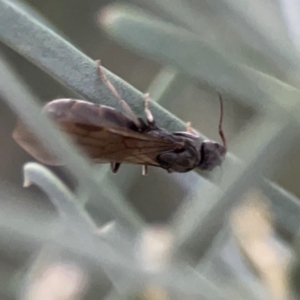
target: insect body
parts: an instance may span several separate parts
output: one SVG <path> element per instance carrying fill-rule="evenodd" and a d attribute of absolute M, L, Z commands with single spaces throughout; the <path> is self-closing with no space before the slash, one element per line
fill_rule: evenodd
<path fill-rule="evenodd" d="M 161 167 L 169 172 L 187 172 L 197 167 L 203 170 L 211 170 L 222 163 L 226 153 L 226 142 L 221 127 L 223 112 L 222 108 L 219 130 L 224 146 L 212 141 L 202 139 L 190 131 L 170 133 L 164 129 L 157 127 L 148 106 L 149 98 L 145 94 L 145 110 L 147 121 L 137 118 L 124 100 L 120 96 L 102 72 L 100 64 L 97 71 L 104 82 L 118 98 L 126 114 L 109 107 L 81 100 L 69 99 L 60 99 L 51 101 L 45 106 L 43 111 L 58 124 L 62 131 L 68 133 L 90 158 L 99 163 L 110 162 L 113 172 L 117 172 L 121 163 L 139 164 L 144 166 L 143 173 L 147 173 L 147 166 Z M 13 137 L 25 150 L 42 163 L 52 165 L 62 164 L 56 158 L 52 156 L 25 126 L 19 123 L 13 133 Z"/>

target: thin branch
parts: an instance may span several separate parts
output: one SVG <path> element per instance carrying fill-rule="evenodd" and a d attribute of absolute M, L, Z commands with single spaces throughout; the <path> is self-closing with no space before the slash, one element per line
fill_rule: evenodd
<path fill-rule="evenodd" d="M 57 177 L 49 170 L 45 167 L 39 164 L 35 163 L 28 163 L 23 166 L 24 174 L 24 186 L 26 187 L 32 184 L 39 186 L 48 196 L 55 207 L 68 228 L 71 229 L 78 234 L 81 232 L 87 234 L 92 234 L 96 231 L 96 226 L 93 221 L 88 215 L 84 209 L 84 207 L 61 181 L 58 177 Z"/>

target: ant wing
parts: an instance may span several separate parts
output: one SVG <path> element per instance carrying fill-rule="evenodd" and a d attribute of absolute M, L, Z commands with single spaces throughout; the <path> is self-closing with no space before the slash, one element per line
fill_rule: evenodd
<path fill-rule="evenodd" d="M 103 127 L 93 126 L 71 122 L 65 123 L 60 124 L 63 131 L 69 133 L 74 139 L 76 144 L 79 144 L 86 154 L 97 162 L 107 162 L 111 161 L 121 163 L 126 163 L 159 166 L 159 164 L 156 160 L 156 157 L 163 152 L 171 150 L 174 148 L 174 143 L 163 138 L 136 132 L 127 129 L 114 127 Z"/>
<path fill-rule="evenodd" d="M 176 146 L 174 142 L 164 136 L 154 135 L 139 132 L 134 122 L 128 117 L 112 108 L 95 104 L 85 101 L 70 99 L 59 99 L 51 102 L 46 105 L 44 111 L 58 124 L 62 131 L 68 133 L 84 152 L 92 159 L 96 162 L 116 162 L 159 166 L 156 157 L 162 152 L 172 150 Z M 13 136 L 18 143 L 22 147 L 39 161 L 45 164 L 54 165 L 62 164 L 52 155 L 48 152 L 45 148 L 25 126 L 19 123 L 14 131 Z"/>

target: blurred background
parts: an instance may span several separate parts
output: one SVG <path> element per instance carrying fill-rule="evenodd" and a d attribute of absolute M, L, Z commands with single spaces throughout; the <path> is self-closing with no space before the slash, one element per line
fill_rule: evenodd
<path fill-rule="evenodd" d="M 121 42 L 117 42 L 108 35 L 103 28 L 98 26 L 96 21 L 98 12 L 117 3 L 110 1 L 54 1 L 49 2 L 39 1 L 25 1 L 29 6 L 42 16 L 47 25 L 66 39 L 85 54 L 95 60 L 100 58 L 104 66 L 142 92 L 151 92 L 151 85 L 160 86 L 154 78 L 162 72 L 164 76 L 176 74 L 176 67 L 170 66 L 160 63 L 137 51 L 133 51 Z M 180 26 L 195 32 L 195 25 L 199 25 L 197 34 L 236 60 L 284 80 L 288 80 L 287 76 L 267 57 L 260 51 L 256 50 L 255 44 L 249 45 L 229 22 L 220 15 L 205 1 L 187 1 L 186 6 L 200 16 L 191 26 L 189 20 L 177 17 L 173 10 L 162 9 L 168 4 L 158 5 L 144 1 L 128 1 L 134 13 L 138 14 L 140 9 L 154 17 Z M 217 91 L 191 77 L 182 75 L 181 81 L 185 81 L 174 93 L 171 100 L 161 100 L 160 104 L 184 121 L 190 121 L 196 129 L 213 140 L 220 141 L 217 129 L 219 117 L 219 105 Z M 22 77 L 24 81 L 42 102 L 47 102 L 57 98 L 78 97 L 44 72 L 3 44 L 1 44 L 1 51 Z M 10 135 L 17 119 L 2 100 L 1 105 L 1 139 L 2 143 L 0 159 L 1 163 L 0 176 L 3 181 L 21 186 L 22 180 L 22 164 L 33 159 L 16 145 Z M 244 134 L 244 130 L 254 113 L 252 105 L 243 105 L 232 96 L 224 95 L 225 103 L 224 128 L 230 151 L 234 152 L 239 143 L 247 138 Z M 296 174 L 298 170 L 298 160 L 291 158 L 283 168 L 280 173 L 275 175 L 275 180 L 282 184 L 295 194 L 300 196 L 300 191 Z M 141 179 L 143 184 L 152 186 L 151 177 Z M 123 175 L 121 167 L 120 174 L 112 179 L 118 182 Z M 58 172 L 63 176 L 64 180 L 68 180 L 69 176 L 65 174 L 59 168 Z M 156 186 L 158 190 L 157 197 L 161 198 L 161 194 L 166 189 L 161 190 Z M 280 16 L 272 15 L 275 19 L 276 25 L 280 20 Z M 279 25 L 273 30 L 279 32 L 283 30 Z M 180 7 L 174 10 L 180 15 Z M 130 170 L 136 169 L 136 166 L 129 166 Z M 297 148 L 291 155 L 298 152 Z M 36 194 L 35 188 L 31 188 Z"/>
<path fill-rule="evenodd" d="M 93 60 L 101 59 L 103 66 L 143 93 L 150 92 L 150 96 L 167 110 L 185 122 L 190 121 L 194 128 L 210 139 L 220 142 L 218 127 L 220 113 L 217 89 L 211 84 L 177 68 L 176 62 L 149 54 L 121 39 L 117 39 L 109 27 L 109 14 L 120 8 L 115 1 L 87 0 L 54 0 L 50 1 L 26 0 L 21 2 L 7 1 L 22 7 Z M 211 251 L 204 263 L 196 262 L 197 268 L 203 268 L 209 280 L 214 279 L 213 285 L 239 296 L 233 299 L 286 299 L 286 262 L 291 256 L 291 248 L 298 231 L 298 200 L 300 189 L 298 176 L 300 167 L 299 142 L 297 138 L 286 152 L 283 161 L 278 162 L 278 168 L 267 177 L 288 192 L 293 205 L 285 204 L 286 211 L 280 218 L 293 220 L 293 228 L 289 232 L 278 220 L 278 216 L 273 216 L 269 196 L 260 190 L 254 190 L 239 198 L 249 200 L 247 213 L 242 206 L 240 213 L 234 216 L 214 244 L 222 254 Z M 282 85 L 288 84 L 299 89 L 297 62 L 293 70 L 293 59 L 287 60 L 274 45 L 282 43 L 289 51 L 300 46 L 291 42 L 297 33 L 288 30 L 292 27 L 288 12 L 292 1 L 226 1 L 203 1 L 195 0 L 175 1 L 143 1 L 132 0 L 121 3 L 120 7 L 134 19 L 143 18 L 143 12 L 155 23 L 164 22 L 198 36 L 206 44 L 223 57 L 237 65 L 257 71 L 272 82 L 282 81 Z M 205 178 L 197 175 L 169 174 L 162 170 L 150 168 L 148 177 L 141 176 L 141 169 L 137 166 L 122 166 L 117 175 L 112 175 L 106 166 L 98 165 L 94 169 L 114 183 L 108 188 L 118 191 L 149 224 L 158 223 L 167 224 L 173 220 L 188 201 L 188 196 L 201 192 L 201 186 L 213 189 L 231 174 L 226 172 L 227 168 L 218 168 L 211 179 L 210 175 L 204 174 Z M 11 196 L 2 200 L 19 212 L 25 211 L 33 215 L 43 215 L 46 211 L 54 215 L 58 214 L 48 194 L 34 186 L 23 189 L 23 164 L 34 160 L 14 142 L 11 136 L 17 118 L 4 101 L 0 101 L 0 173 L 1 189 Z M 85 299 L 101 299 L 94 296 L 107 294 L 113 280 L 105 276 L 95 267 L 87 277 L 79 265 L 65 264 L 64 255 L 59 251 L 59 256 L 63 263 L 56 265 L 56 249 L 49 254 L 44 248 L 33 260 L 32 278 L 36 278 L 43 266 L 51 266 L 47 272 L 50 282 L 53 276 L 70 285 L 71 292 L 75 281 L 79 288 L 68 299 L 79 299 L 86 288 L 86 282 L 93 286 L 93 291 Z M 248 98 L 229 92 L 222 93 L 224 101 L 224 127 L 229 151 L 234 155 L 239 155 L 241 147 L 252 138 L 249 134 L 256 116 L 263 118 L 273 109 L 264 100 L 256 99 L 257 104 L 264 106 L 260 111 Z M 42 104 L 57 98 L 84 98 L 57 81 L 31 62 L 13 50 L 4 42 L 0 42 L 0 52 Z M 3 278 L 10 272 L 9 288 L 4 288 L 3 299 L 15 299 L 15 288 L 30 265 L 31 249 L 27 249 L 26 256 L 22 251 L 10 250 L 10 246 L 2 248 Z M 108 215 L 103 214 L 101 204 L 92 201 L 87 203 L 86 208 L 98 226 L 113 219 Z M 77 188 L 74 176 L 66 168 L 50 167 L 73 191 Z M 268 269 L 269 265 L 260 261 L 250 249 L 263 240 L 258 256 L 273 257 L 273 269 Z M 154 288 L 141 299 L 168 299 L 164 292 Z M 258 28 L 239 24 L 252 24 L 242 13 L 243 5 L 249 9 L 249 14 L 258 18 L 253 20 Z M 253 96 L 262 86 L 274 92 L 263 80 L 252 86 Z M 197 261 L 199 247 L 195 246 L 188 260 Z M 166 84 L 171 82 L 175 92 L 162 93 Z M 22 295 L 27 299 L 41 299 L 39 293 Z M 265 32 L 258 32 L 262 28 L 266 30 L 270 38 L 265 45 L 262 41 Z M 220 63 L 220 75 L 226 83 L 227 75 Z M 184 296 L 167 296 L 171 299 L 199 299 L 190 297 Z M 245 223 L 257 224 L 257 228 L 244 228 Z M 239 298 L 248 289 L 252 291 L 246 298 Z M 267 275 L 273 272 L 279 276 L 274 279 Z M 161 45 L 150 36 L 158 50 Z M 271 291 L 271 298 L 267 297 L 265 290 Z M 246 232 L 252 237 L 245 242 Z M 122 299 L 112 294 L 111 299 Z M 73 259 L 78 263 L 77 253 Z M 70 284 L 66 278 L 73 277 Z M 287 146 L 279 143 L 278 148 Z M 283 97 L 281 105 L 286 106 Z M 210 263 L 215 259 L 216 265 Z M 240 86 L 237 80 L 237 91 Z M 200 199 L 204 202 L 211 199 Z"/>
<path fill-rule="evenodd" d="M 49 23 L 48 25 L 88 56 L 95 60 L 100 58 L 103 65 L 142 92 L 151 92 L 151 83 L 160 84 L 152 81 L 162 72 L 172 75 L 176 73 L 176 68 L 162 64 L 136 51 L 132 51 L 124 45 L 113 40 L 97 23 L 97 14 L 115 3 L 111 1 L 53 1 L 49 2 L 33 1 L 28 1 L 29 6 L 38 12 Z M 188 76 L 182 76 L 185 82 L 180 89 L 175 91 L 171 100 L 162 100 L 160 104 L 187 123 L 189 120 L 198 131 L 212 139 L 220 142 L 217 128 L 220 115 L 219 102 L 216 91 Z M 165 190 L 165 183 L 169 178 L 164 176 L 157 180 L 156 173 L 162 174 L 160 170 L 151 170 L 149 177 L 143 178 L 139 176 L 139 168 L 135 166 L 126 166 L 121 168 L 117 176 L 111 176 L 117 184 L 121 184 L 127 171 L 137 173 L 137 180 L 142 182 L 136 186 L 141 187 L 139 192 L 134 188 L 129 197 L 134 202 L 139 202 L 141 193 L 146 198 L 155 183 L 155 196 L 151 194 L 152 200 L 143 200 L 139 205 L 149 220 L 158 221 L 166 220 L 183 196 L 173 189 Z M 37 97 L 44 103 L 58 98 L 81 97 L 73 93 L 28 61 L 1 43 L 1 48 L 6 57 Z M 15 125 L 16 118 L 2 100 L 1 109 L 3 126 L 1 126 L 1 138 L 3 142 L 0 158 L 2 167 L 0 171 L 2 180 L 13 185 L 18 189 L 22 184 L 22 167 L 24 163 L 33 159 L 18 146 L 11 138 L 11 133 Z M 230 151 L 234 150 L 234 141 L 238 134 L 242 133 L 253 113 L 251 107 L 246 107 L 226 96 L 225 105 L 224 128 Z M 199 5 L 191 1 L 188 5 L 193 5 L 209 21 L 226 32 L 226 40 L 230 39 L 240 43 L 250 54 L 255 55 L 255 51 L 248 48 L 233 30 L 228 26 L 224 27 L 225 22 L 217 18 L 205 1 Z M 134 9 L 143 9 L 159 19 L 177 23 L 176 19 L 161 10 L 158 6 L 134 1 L 130 3 Z M 53 168 L 66 182 L 72 186 L 72 181 L 62 168 Z M 213 33 L 205 32 L 205 36 L 209 39 L 215 39 Z M 160 204 L 170 197 L 172 203 L 165 203 L 166 208 Z M 28 192 L 39 193 L 36 188 L 30 187 Z M 270 68 L 269 72 L 276 72 Z"/>

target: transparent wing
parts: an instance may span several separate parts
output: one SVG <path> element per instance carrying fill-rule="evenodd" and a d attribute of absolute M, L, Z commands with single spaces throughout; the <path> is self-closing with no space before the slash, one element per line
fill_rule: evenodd
<path fill-rule="evenodd" d="M 85 101 L 70 99 L 60 99 L 50 102 L 45 106 L 44 111 L 60 126 L 61 130 L 67 133 L 73 138 L 75 143 L 92 159 L 96 162 L 108 162 L 110 161 L 122 163 L 143 164 L 159 166 L 155 159 L 160 153 L 174 149 L 175 142 L 165 136 L 155 136 L 150 133 L 142 133 L 138 132 L 135 124 L 125 115 L 109 107 L 102 106 Z M 13 133 L 14 139 L 28 152 L 39 161 L 45 164 L 56 165 L 60 164 L 56 158 L 50 154 L 28 129 L 20 121 Z"/>

